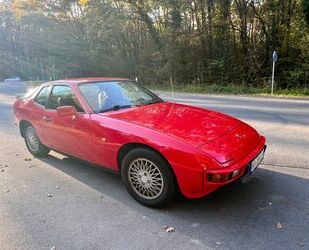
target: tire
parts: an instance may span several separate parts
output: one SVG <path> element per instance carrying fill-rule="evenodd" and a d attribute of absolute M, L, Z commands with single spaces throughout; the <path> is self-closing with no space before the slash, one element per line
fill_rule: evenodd
<path fill-rule="evenodd" d="M 146 206 L 160 208 L 158 207 L 163 207 L 173 200 L 177 191 L 176 181 L 171 168 L 165 159 L 157 153 L 147 148 L 137 148 L 130 151 L 124 158 L 121 164 L 121 170 L 122 180 L 127 190 L 132 197 L 140 203 Z"/>
<path fill-rule="evenodd" d="M 24 137 L 27 148 L 29 152 L 33 155 L 37 157 L 43 157 L 47 155 L 50 151 L 50 149 L 41 143 L 39 137 L 38 137 L 34 127 L 31 125 L 29 124 L 25 126 L 25 128 Z"/>

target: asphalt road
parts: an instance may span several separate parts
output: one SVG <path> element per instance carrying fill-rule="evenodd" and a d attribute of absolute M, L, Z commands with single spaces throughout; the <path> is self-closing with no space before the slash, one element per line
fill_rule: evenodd
<path fill-rule="evenodd" d="M 223 188 L 204 198 L 196 200 L 177 199 L 169 208 L 157 210 L 144 207 L 134 201 L 126 192 L 118 176 L 76 160 L 64 157 L 55 153 L 44 159 L 33 158 L 27 151 L 23 141 L 12 121 L 12 111 L 11 107 L 16 95 L 25 91 L 26 84 L 14 84 L 0 83 L 0 249 L 87 249 L 275 249 L 309 249 L 309 101 L 262 98 L 175 94 L 177 101 L 213 109 L 233 115 L 251 124 L 267 137 L 268 149 L 264 162 L 252 180 L 246 184 L 233 184 Z M 174 227 L 175 231 L 171 233 L 165 232 L 164 226 Z M 162 93 L 162 97 L 167 99 L 171 98 L 171 93 Z"/>

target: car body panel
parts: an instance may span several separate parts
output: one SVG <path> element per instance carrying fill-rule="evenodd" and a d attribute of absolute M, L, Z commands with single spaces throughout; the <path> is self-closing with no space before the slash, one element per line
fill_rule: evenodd
<path fill-rule="evenodd" d="M 231 164 L 231 161 L 236 161 L 242 159 L 258 146 L 261 138 L 257 131 L 245 123 L 241 122 L 238 126 L 228 133 L 225 134 L 219 138 L 207 144 L 203 145 L 199 148 L 208 154 L 213 156 L 217 161 L 223 164 Z"/>
<path fill-rule="evenodd" d="M 91 122 L 90 115 L 81 113 L 74 117 L 70 116 L 66 117 L 60 117 L 56 111 L 46 109 L 44 115 L 45 117 L 49 117 L 47 121 L 42 119 L 41 124 L 42 128 L 40 129 L 45 132 L 44 135 L 44 141 L 47 146 L 55 149 L 62 152 L 71 154 L 77 157 L 85 159 L 93 160 L 92 147 L 92 139 L 89 133 L 91 130 Z"/>
<path fill-rule="evenodd" d="M 236 119 L 220 113 L 204 109 L 175 103 L 164 102 L 162 103 L 154 104 L 136 108 L 130 109 L 124 112 L 119 112 L 109 116 L 118 119 L 123 120 L 152 129 L 176 138 L 196 147 L 198 147 L 215 140 L 224 134 L 229 132 L 239 125 L 240 121 Z"/>
<path fill-rule="evenodd" d="M 248 164 L 255 158 L 265 145 L 265 138 L 257 133 L 252 127 L 237 119 L 214 111 L 173 103 L 164 102 L 138 107 L 107 112 L 98 114 L 93 112 L 78 89 L 78 84 L 96 81 L 123 81 L 127 79 L 117 78 L 84 78 L 59 81 L 44 84 L 43 86 L 59 84 L 68 84 L 71 88 L 85 111 L 69 117 L 60 117 L 55 110 L 49 110 L 44 107 L 33 102 L 35 95 L 17 100 L 14 105 L 14 112 L 17 122 L 28 121 L 34 126 L 42 143 L 58 151 L 75 156 L 117 172 L 119 171 L 119 152 L 127 145 L 142 145 L 152 149 L 162 155 L 170 165 L 176 178 L 181 193 L 189 198 L 196 198 L 201 197 L 228 183 L 237 179 L 244 175 Z M 223 173 L 232 171 L 239 168 L 241 174 L 229 182 L 221 183 L 212 183 L 207 180 L 206 175 L 213 172 Z M 48 121 L 44 120 L 43 116 L 52 118 Z"/>

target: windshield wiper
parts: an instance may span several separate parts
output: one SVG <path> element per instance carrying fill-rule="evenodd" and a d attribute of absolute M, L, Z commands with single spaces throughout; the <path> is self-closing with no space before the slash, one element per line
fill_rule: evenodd
<path fill-rule="evenodd" d="M 141 98 L 137 100 L 136 103 L 139 103 L 135 105 L 137 106 L 141 106 L 148 105 L 156 103 L 161 102 L 161 100 L 155 100 L 147 101 L 143 98 Z"/>
<path fill-rule="evenodd" d="M 157 103 L 160 103 L 164 101 L 161 100 L 153 100 L 151 101 L 146 103 L 145 105 L 149 105 Z"/>
<path fill-rule="evenodd" d="M 100 113 L 110 111 L 116 111 L 120 109 L 129 108 L 133 107 L 131 106 L 133 105 L 116 105 L 111 108 L 103 109 L 97 112 Z"/>

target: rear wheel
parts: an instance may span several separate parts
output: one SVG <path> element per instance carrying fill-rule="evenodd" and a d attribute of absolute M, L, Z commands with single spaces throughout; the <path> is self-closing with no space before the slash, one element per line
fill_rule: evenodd
<path fill-rule="evenodd" d="M 174 197 L 177 189 L 175 179 L 171 169 L 169 165 L 164 158 L 155 152 L 146 148 L 137 148 L 129 152 L 123 159 L 121 168 L 122 174 L 122 179 L 128 191 L 134 199 L 146 206 L 155 207 L 161 207 L 167 205 Z"/>
<path fill-rule="evenodd" d="M 50 149 L 41 143 L 33 126 L 29 124 L 25 127 L 25 131 L 24 136 L 26 145 L 30 153 L 35 156 L 45 156 L 49 153 Z"/>

